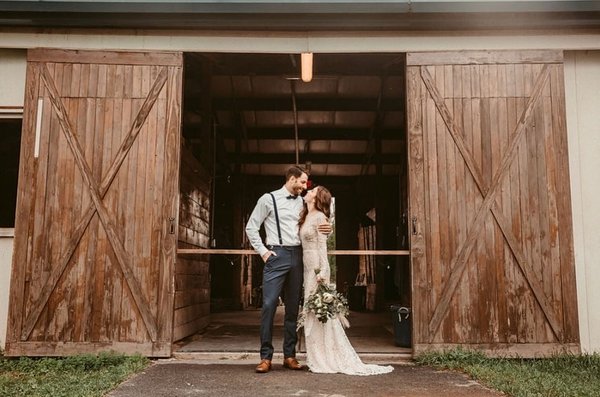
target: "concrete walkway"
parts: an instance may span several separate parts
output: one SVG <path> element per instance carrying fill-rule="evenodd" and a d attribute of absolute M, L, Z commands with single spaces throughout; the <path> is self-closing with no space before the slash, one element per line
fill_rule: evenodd
<path fill-rule="evenodd" d="M 431 368 L 411 365 L 395 365 L 395 370 L 389 374 L 365 377 L 336 374 L 315 374 L 308 371 L 292 371 L 283 368 L 279 362 L 274 362 L 274 369 L 266 374 L 255 374 L 254 369 L 255 363 L 238 365 L 216 364 L 177 360 L 159 360 L 145 371 L 125 382 L 108 395 L 112 397 L 150 397 L 207 396 L 319 396 L 338 397 L 367 396 L 382 397 L 401 396 L 422 397 L 441 396 L 445 397 L 482 396 L 502 396 L 502 394 L 488 389 L 460 373 L 435 370 Z"/>
<path fill-rule="evenodd" d="M 266 374 L 255 374 L 254 369 L 259 360 L 258 347 L 259 311 L 211 314 L 211 323 L 205 332 L 189 338 L 177 344 L 173 359 L 155 361 L 151 367 L 121 385 L 109 395 L 113 397 L 208 396 L 228 397 L 233 396 L 326 396 L 331 397 L 376 396 L 441 396 L 445 397 L 472 396 L 501 396 L 502 394 L 489 390 L 462 374 L 435 370 L 431 368 L 414 366 L 411 361 L 413 349 L 394 346 L 391 313 L 352 313 L 350 319 L 352 326 L 347 331 L 350 340 L 364 362 L 382 364 L 393 364 L 395 369 L 391 374 L 366 377 L 337 374 L 315 374 L 308 371 L 293 371 L 282 368 L 283 357 L 281 352 L 283 311 L 280 307 L 275 318 L 274 344 L 276 348 L 273 370 Z M 304 349 L 301 345 L 297 357 L 305 364 Z"/>

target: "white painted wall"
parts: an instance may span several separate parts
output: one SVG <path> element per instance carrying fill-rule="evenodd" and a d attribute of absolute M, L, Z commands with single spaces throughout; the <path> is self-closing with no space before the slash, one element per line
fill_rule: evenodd
<path fill-rule="evenodd" d="M 228 52 L 237 53 L 252 52 L 275 53 L 325 52 L 332 53 L 434 51 L 462 50 L 543 49 L 578 50 L 600 49 L 600 33 L 536 32 L 511 32 L 511 34 L 493 34 L 489 32 L 456 32 L 448 33 L 400 32 L 270 32 L 204 31 L 183 30 L 174 32 L 170 31 L 142 30 L 104 30 L 100 33 L 87 33 L 81 30 L 70 33 L 58 30 L 46 29 L 43 33 L 27 32 L 1 32 L 0 37 L 0 48 L 33 48 L 40 47 L 70 49 L 145 50 L 205 52 Z"/>
<path fill-rule="evenodd" d="M 575 51 L 566 53 L 565 66 L 565 80 L 570 172 L 571 182 L 575 256 L 580 330 L 582 350 L 586 352 L 600 352 L 600 284 L 600 183 L 598 183 L 598 170 L 600 170 L 600 51 Z"/>
<path fill-rule="evenodd" d="M 24 98 L 25 77 L 26 63 L 26 51 L 17 49 L 4 49 L 0 48 L 0 106 L 23 106 Z"/>
<path fill-rule="evenodd" d="M 0 348 L 4 349 L 6 338 L 8 311 L 9 291 L 11 272 L 11 265 L 13 249 L 13 237 L 0 237 Z"/>

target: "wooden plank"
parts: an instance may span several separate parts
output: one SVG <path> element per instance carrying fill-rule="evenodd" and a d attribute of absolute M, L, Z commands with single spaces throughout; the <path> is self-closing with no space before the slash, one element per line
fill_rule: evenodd
<path fill-rule="evenodd" d="M 28 49 L 27 57 L 28 61 L 39 62 L 52 62 L 89 64 L 124 65 L 149 65 L 172 66 L 182 66 L 183 56 L 181 52 L 139 52 L 125 51 L 121 52 L 113 51 L 99 51 L 50 49 L 38 48 Z"/>
<path fill-rule="evenodd" d="M 173 321 L 175 327 L 195 320 L 202 317 L 208 316 L 210 313 L 210 302 L 206 302 L 204 303 L 200 303 L 185 307 L 176 309 L 174 312 L 174 323 Z"/>
<path fill-rule="evenodd" d="M 560 50 L 502 51 L 495 50 L 493 51 L 451 51 L 429 52 L 415 52 L 407 53 L 406 66 L 425 65 L 472 65 L 495 64 L 510 64 L 517 63 L 521 64 L 534 63 L 561 63 L 563 60 L 563 54 Z"/>
<path fill-rule="evenodd" d="M 560 220 L 557 206 L 558 184 L 557 177 L 558 161 L 556 155 L 556 148 L 554 137 L 557 132 L 553 124 L 552 95 L 543 98 L 543 109 L 544 131 L 543 148 L 546 160 L 545 165 L 547 172 L 545 191 L 547 192 L 547 224 L 543 225 L 546 227 L 547 233 L 545 241 L 549 251 L 547 259 L 551 269 L 550 274 L 546 269 L 545 286 L 545 294 L 553 303 L 553 310 L 559 319 L 563 319 L 563 301 L 561 291 L 560 247 L 558 235 L 558 230 L 562 227 Z M 551 91 L 555 80 L 556 68 L 552 68 L 550 79 L 548 86 Z"/>
<path fill-rule="evenodd" d="M 9 297 L 9 308 L 6 340 L 8 344 L 19 340 L 21 332 L 24 314 L 26 271 L 24 264 L 28 264 L 29 241 L 28 237 L 33 226 L 33 213 L 32 209 L 37 187 L 35 183 L 19 183 L 17 194 L 17 202 L 15 218 L 15 239 Z M 26 73 L 26 83 L 24 97 L 24 108 L 22 128 L 22 140 L 20 152 L 19 171 L 19 181 L 33 181 L 36 170 L 34 153 L 36 124 L 38 108 L 38 92 L 40 84 L 39 69 L 39 64 L 28 63 Z"/>
<path fill-rule="evenodd" d="M 93 294 L 93 298 L 90 309 L 91 315 L 90 339 L 94 341 L 100 341 L 101 318 L 104 311 L 104 294 L 105 290 L 104 283 L 105 267 L 107 260 L 105 253 L 106 247 L 106 235 L 97 216 L 95 216 L 89 227 L 93 227 L 89 238 L 95 237 L 97 238 L 93 241 L 95 254 L 89 253 L 88 257 L 93 267 L 92 286 Z M 104 148 L 104 138 L 106 106 L 106 99 L 102 98 L 96 99 L 95 128 L 94 144 L 95 148 Z M 99 180 L 102 176 L 102 167 L 104 160 L 104 150 L 95 149 L 92 163 L 95 180 Z M 82 222 L 73 229 L 73 242 L 77 232 L 83 234 L 85 226 Z M 90 203 L 88 209 L 91 214 L 87 214 L 90 218 L 94 212 L 90 196 L 88 194 Z M 97 87 L 92 89 L 97 92 Z M 97 77 L 96 84 L 98 84 Z"/>
<path fill-rule="evenodd" d="M 196 274 L 209 274 L 209 259 L 207 255 L 195 256 L 191 258 L 179 255 L 178 254 L 175 270 L 175 275 Z"/>
<path fill-rule="evenodd" d="M 111 352 L 118 351 L 122 353 L 132 355 L 139 354 L 151 357 L 171 357 L 171 345 L 162 343 L 150 344 L 146 343 L 124 342 L 108 342 L 24 342 L 7 344 L 7 355 L 15 357 L 18 356 L 58 356 L 56 357 L 83 354 L 97 354 L 101 352 Z"/>
<path fill-rule="evenodd" d="M 86 324 L 77 320 L 83 318 L 83 313 L 85 294 L 85 252 L 88 248 L 80 244 L 79 248 L 74 259 L 74 286 L 73 290 L 74 296 L 74 301 L 69 303 L 70 309 L 72 316 L 70 323 L 73 328 L 72 341 L 82 341 L 83 331 Z M 77 103 L 76 129 L 80 132 L 79 138 L 82 146 L 85 150 L 84 157 L 89 164 L 90 158 L 87 153 L 88 139 L 88 122 L 87 118 L 88 112 L 87 108 L 88 104 L 86 100 L 78 98 L 79 88 L 82 77 L 80 68 L 74 68 L 73 73 L 73 79 L 79 82 L 75 85 L 71 85 L 72 94 L 76 94 L 77 98 L 73 98 L 72 101 Z M 73 208 L 71 212 L 69 227 L 81 216 L 81 212 L 84 190 L 81 175 L 75 171 L 73 186 L 74 190 L 73 195 Z M 63 237 L 66 241 L 69 235 Z"/>
<path fill-rule="evenodd" d="M 160 263 L 158 307 L 158 315 L 161 337 L 169 342 L 172 338 L 173 318 L 174 293 L 173 286 L 174 270 L 177 252 L 177 223 L 179 203 L 179 178 L 171 178 L 179 172 L 180 162 L 180 149 L 181 145 L 180 138 L 182 87 L 182 67 L 171 68 L 167 86 L 166 138 L 165 148 L 164 187 L 163 205 L 161 211 L 164 231 Z M 173 221 L 174 233 L 169 232 Z"/>
<path fill-rule="evenodd" d="M 519 294 L 521 279 L 511 252 L 505 255 L 507 262 L 505 269 L 505 273 L 508 281 L 506 294 L 507 300 L 508 332 L 507 343 L 516 343 L 518 334 L 518 326 L 520 319 L 519 313 L 520 301 Z M 520 149 L 517 149 L 517 154 L 510 167 L 509 173 L 510 189 L 510 209 L 511 233 L 519 244 L 522 240 L 521 235 L 522 214 L 520 204 L 519 171 Z M 513 95 L 507 99 L 507 133 L 514 130 L 517 122 L 517 102 Z M 514 91 L 514 79 L 508 77 L 507 84 L 507 95 Z M 510 76 L 512 70 L 514 76 L 514 67 L 508 66 L 507 74 Z M 511 249 L 507 245 L 507 250 Z"/>
<path fill-rule="evenodd" d="M 488 215 L 484 215 L 481 221 L 478 262 L 479 285 L 478 292 L 480 299 L 480 306 L 478 307 L 480 323 L 479 330 L 479 341 L 485 341 L 493 340 L 494 321 L 496 312 L 495 287 L 493 277 L 495 267 L 494 258 L 494 227 L 493 222 Z M 498 166 L 497 152 L 494 146 L 492 132 L 492 108 L 490 95 L 489 66 L 480 66 L 482 97 L 480 101 L 481 108 L 480 127 L 482 155 L 482 174 L 485 181 L 491 181 L 495 170 L 494 166 Z M 485 193 L 481 195 L 485 198 Z"/>
<path fill-rule="evenodd" d="M 210 303 L 210 288 L 197 288 L 184 291 L 176 291 L 175 293 L 174 308 L 176 309 L 200 303 Z"/>
<path fill-rule="evenodd" d="M 541 259 L 540 242 L 540 234 L 541 234 L 539 221 L 540 215 L 540 196 L 538 180 L 539 178 L 537 142 L 539 132 L 538 125 L 540 121 L 540 109 L 537 103 L 532 116 L 532 127 L 524 137 L 527 141 L 528 157 L 527 182 L 529 186 L 529 200 L 528 221 L 531 233 L 529 237 L 531 248 L 529 262 L 533 268 L 533 272 L 541 283 L 543 274 Z M 530 337 L 529 341 L 538 341 L 545 333 L 545 321 L 542 314 L 535 306 L 534 311 L 535 319 L 533 333 Z M 529 65 L 525 65 L 525 82 L 529 81 L 527 69 Z M 526 83 L 526 92 L 529 90 Z"/>
<path fill-rule="evenodd" d="M 539 247 L 540 279 L 545 297 L 549 298 L 551 302 L 554 302 L 553 295 L 553 284 L 552 265 L 550 236 L 551 232 L 550 217 L 550 195 L 549 178 L 553 177 L 547 173 L 549 172 L 548 165 L 552 160 L 547 157 L 546 142 L 546 135 L 551 133 L 552 126 L 547 123 L 548 118 L 544 114 L 546 111 L 551 112 L 550 97 L 543 94 L 550 85 L 548 81 L 542 94 L 535 117 L 536 119 L 536 145 L 538 177 L 537 176 L 538 188 L 539 214 L 538 222 L 539 234 Z M 540 338 L 537 342 L 555 342 L 552 330 L 546 325 L 542 331 L 546 331 L 544 339 Z M 550 311 L 555 312 L 555 304 L 551 303 Z"/>
<path fill-rule="evenodd" d="M 94 298 L 94 271 L 96 258 L 98 219 L 94 217 L 91 221 L 87 229 L 88 233 L 84 236 L 80 246 L 85 247 L 83 256 L 81 259 L 84 264 L 84 280 L 83 287 L 85 295 L 83 301 L 81 317 L 80 317 L 84 327 L 83 331 L 82 340 L 87 341 L 91 340 L 92 326 L 92 310 Z M 85 156 L 91 164 L 91 168 L 95 180 L 101 179 L 101 171 L 95 158 L 97 135 L 100 135 L 96 127 L 97 119 L 97 100 L 90 98 L 86 98 L 87 105 L 85 133 L 86 137 Z M 88 194 L 84 192 L 82 200 L 82 208 L 90 206 L 91 200 Z M 85 84 L 89 87 L 88 81 L 82 81 L 81 87 Z M 89 79 L 95 78 L 90 74 Z"/>
<path fill-rule="evenodd" d="M 191 335 L 194 335 L 208 326 L 210 322 L 210 317 L 209 315 L 202 317 L 198 318 L 188 323 L 179 325 L 174 328 L 173 335 L 173 341 L 177 341 Z"/>
<path fill-rule="evenodd" d="M 427 263 L 425 236 L 423 225 L 426 220 L 424 201 L 425 190 L 424 177 L 425 165 L 423 161 L 424 145 L 421 104 L 422 98 L 420 72 L 419 68 L 407 68 L 407 114 L 409 185 L 410 194 L 409 211 L 409 218 L 412 224 L 411 241 L 411 289 L 413 293 L 413 316 L 414 326 L 412 332 L 413 344 L 428 339 L 426 320 L 428 318 L 429 306 L 427 278 Z"/>
<path fill-rule="evenodd" d="M 557 208 L 560 223 L 558 233 L 559 237 L 560 257 L 561 291 L 563 303 L 564 342 L 579 342 L 579 326 L 578 317 L 573 238 L 573 228 L 572 223 L 569 167 L 563 166 L 569 163 L 568 155 L 564 83 L 564 73 L 562 65 L 556 65 L 553 70 L 551 82 L 552 96 L 552 121 L 557 159 L 558 163 L 564 165 L 557 168 Z"/>
<path fill-rule="evenodd" d="M 424 186 L 428 187 L 424 196 L 425 202 L 425 235 L 431 236 L 426 245 L 426 256 L 429 260 L 427 266 L 427 287 L 429 292 L 427 308 L 434 305 L 438 298 L 439 294 L 439 290 L 432 287 L 440 284 L 442 272 L 441 266 L 431 266 L 430 264 L 441 264 L 440 218 L 440 214 L 444 211 L 445 203 L 440 203 L 439 195 L 440 197 L 438 166 L 439 163 L 445 163 L 445 158 L 438 157 L 439 146 L 444 147 L 444 142 L 438 142 L 437 117 L 428 117 L 428 115 L 435 115 L 435 101 L 429 96 L 425 96 L 421 102 L 421 108 L 424 150 L 423 153 L 423 162 L 430 165 L 424 173 Z M 442 192 L 444 198 L 446 192 Z"/>
<path fill-rule="evenodd" d="M 496 236 L 496 277 L 498 285 L 497 289 L 498 303 L 498 342 L 506 343 L 508 339 L 508 329 L 509 325 L 508 314 L 508 305 L 512 303 L 507 299 L 507 292 L 510 287 L 511 278 L 508 278 L 506 273 L 511 260 L 512 255 L 501 233 Z M 508 145 L 509 131 L 507 116 L 506 83 L 504 78 L 506 67 L 503 65 L 498 68 L 499 83 L 498 84 L 499 98 L 497 102 L 498 109 L 497 122 L 497 132 L 499 143 L 499 151 L 501 157 Z M 499 199 L 493 207 L 492 211 L 497 222 L 498 214 L 510 225 L 509 221 L 512 217 L 510 210 L 511 184 L 509 167 L 505 178 L 502 182 L 502 187 Z M 517 160 L 515 156 L 513 163 Z"/>
<path fill-rule="evenodd" d="M 518 172 L 519 190 L 520 194 L 519 199 L 519 205 L 521 212 L 521 239 L 520 244 L 522 248 L 526 262 L 530 262 L 531 254 L 531 238 L 529 212 L 529 185 L 527 177 L 528 164 L 527 141 L 523 140 L 519 145 L 518 155 L 519 167 Z M 522 271 L 519 271 L 519 275 L 516 279 L 517 288 L 521 291 L 517 332 L 518 330 L 517 341 L 520 343 L 525 343 L 529 341 L 528 334 L 530 328 L 535 328 L 535 324 L 533 303 L 533 299 L 530 292 L 527 288 L 527 284 Z M 524 100 L 520 97 L 517 101 L 517 111 L 522 112 L 525 107 Z"/>
<path fill-rule="evenodd" d="M 488 314 L 490 315 L 487 330 L 487 335 L 485 340 L 499 342 L 499 326 L 503 301 L 500 297 L 500 291 L 504 291 L 503 266 L 503 238 L 496 225 L 493 217 L 489 216 L 486 220 L 486 226 L 485 224 L 488 265 L 486 271 L 486 276 L 484 284 L 486 285 L 486 294 L 489 300 Z M 497 77 L 497 65 L 488 65 L 490 79 L 488 83 L 490 96 L 489 103 L 489 132 L 491 168 L 493 173 L 500 165 L 502 157 L 501 154 L 498 126 L 498 118 Z M 492 208 L 496 208 L 501 196 L 501 188 L 493 201 Z M 503 177 L 498 181 L 501 186 L 506 177 Z"/>
<path fill-rule="evenodd" d="M 467 264 L 465 277 L 466 281 L 463 285 L 464 290 L 465 300 L 462 304 L 464 322 L 463 327 L 465 328 L 463 341 L 470 343 L 476 343 L 478 340 L 477 326 L 479 318 L 476 308 L 479 307 L 478 282 L 478 277 L 476 255 L 472 255 Z M 466 167 L 465 172 L 465 207 L 464 212 L 465 222 L 462 242 L 468 233 L 470 225 L 472 225 L 474 213 L 477 206 L 477 198 L 480 195 L 476 192 L 477 187 L 474 179 Z M 464 92 L 465 99 L 463 99 L 463 136 L 469 153 L 473 156 L 474 152 L 474 129 L 473 100 L 470 92 Z M 471 68 L 466 65 L 463 69 L 463 85 L 466 80 L 472 81 Z"/>
<path fill-rule="evenodd" d="M 437 344 L 413 344 L 413 355 L 416 355 L 432 351 L 445 351 L 460 348 L 482 352 L 491 357 L 512 357 L 531 358 L 550 357 L 564 353 L 577 355 L 581 353 L 579 345 L 575 343 L 566 344 L 548 343 L 507 344 L 501 343 L 485 343 L 473 344 L 451 343 L 441 343 Z"/>

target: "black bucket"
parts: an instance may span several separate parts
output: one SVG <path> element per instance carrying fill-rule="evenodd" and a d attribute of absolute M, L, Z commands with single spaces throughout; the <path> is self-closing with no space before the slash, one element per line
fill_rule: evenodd
<path fill-rule="evenodd" d="M 403 347 L 411 347 L 411 329 L 412 331 L 411 322 L 411 308 L 393 305 L 389 308 L 392 312 L 392 314 L 394 333 L 394 341 L 396 346 Z"/>

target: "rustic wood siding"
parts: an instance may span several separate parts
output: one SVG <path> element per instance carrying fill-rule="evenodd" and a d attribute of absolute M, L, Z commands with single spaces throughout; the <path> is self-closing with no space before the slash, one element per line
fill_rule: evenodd
<path fill-rule="evenodd" d="M 210 286 L 209 259 L 208 255 L 188 257 L 179 255 L 177 259 L 175 270 L 175 305 L 174 340 L 178 340 L 198 332 L 208 325 L 210 310 Z M 195 158 L 187 148 L 183 147 L 180 174 L 180 198 L 178 239 L 180 248 L 209 248 L 210 223 L 210 177 L 204 168 Z"/>
<path fill-rule="evenodd" d="M 177 179 L 172 177 L 178 170 L 182 54 L 159 54 L 147 57 L 142 53 L 31 50 L 28 55 L 28 66 L 17 212 L 7 352 L 11 354 L 66 354 L 97 349 L 136 351 L 150 355 L 169 355 L 172 336 L 173 298 L 172 283 L 176 244 L 174 236 L 169 234 L 168 218 L 175 215 L 177 200 Z M 34 155 L 39 146 L 39 157 Z"/>
<path fill-rule="evenodd" d="M 537 51 L 533 52 L 484 52 L 409 54 L 407 61 L 408 109 L 410 156 L 411 212 L 417 226 L 412 236 L 414 329 L 416 349 L 445 344 L 471 344 L 493 349 L 514 349 L 515 345 L 525 346 L 520 352 L 531 354 L 550 351 L 561 345 L 577 350 L 579 341 L 571 223 L 568 165 L 566 139 L 562 53 Z"/>

